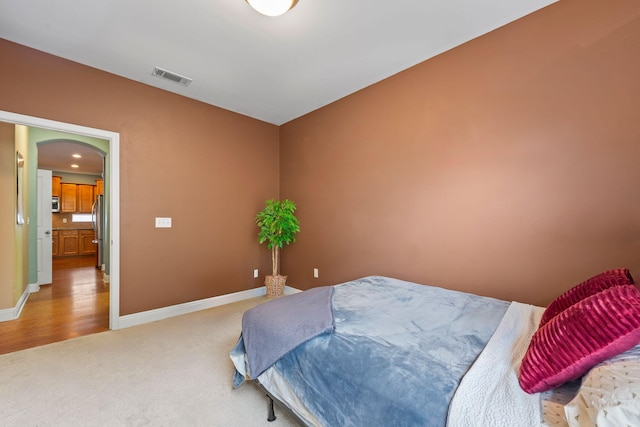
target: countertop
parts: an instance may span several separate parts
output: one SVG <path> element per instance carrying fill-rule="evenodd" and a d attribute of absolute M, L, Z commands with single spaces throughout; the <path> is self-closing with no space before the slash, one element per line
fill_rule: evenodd
<path fill-rule="evenodd" d="M 76 230 L 93 230 L 93 228 L 91 227 L 65 227 L 63 228 L 52 228 L 53 231 Z"/>

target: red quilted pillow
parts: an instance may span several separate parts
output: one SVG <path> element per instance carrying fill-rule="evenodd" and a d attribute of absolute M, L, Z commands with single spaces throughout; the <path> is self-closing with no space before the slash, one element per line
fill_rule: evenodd
<path fill-rule="evenodd" d="M 629 285 L 634 283 L 628 268 L 605 271 L 575 286 L 564 293 L 557 298 L 547 307 L 542 316 L 540 322 L 539 327 L 545 324 L 554 317 L 563 311 L 580 301 L 603 290 L 619 285 Z"/>
<path fill-rule="evenodd" d="M 588 297 L 562 312 L 536 331 L 532 338 L 520 368 L 519 381 L 523 390 L 528 393 L 542 392 L 556 387 L 564 383 L 578 378 L 588 371 L 594 365 L 613 356 L 629 349 L 640 343 L 640 291 L 632 284 L 612 287 L 594 295 Z"/>

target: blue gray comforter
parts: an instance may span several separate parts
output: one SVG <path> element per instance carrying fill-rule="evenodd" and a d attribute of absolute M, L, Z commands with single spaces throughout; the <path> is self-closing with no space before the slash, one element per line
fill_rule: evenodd
<path fill-rule="evenodd" d="M 449 403 L 459 382 L 480 353 L 498 325 L 508 306 L 504 301 L 381 277 L 373 276 L 335 286 L 332 306 L 334 331 L 315 336 L 279 358 L 273 366 L 283 377 L 308 410 L 325 426 L 445 426 Z"/>

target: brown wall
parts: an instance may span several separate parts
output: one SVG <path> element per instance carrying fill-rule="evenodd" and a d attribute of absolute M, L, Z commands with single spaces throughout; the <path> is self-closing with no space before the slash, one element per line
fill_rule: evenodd
<path fill-rule="evenodd" d="M 0 39 L 0 94 L 0 109 L 7 111 L 116 132 L 120 133 L 121 268 L 120 284 L 122 316 L 128 314 L 258 287 L 263 282 L 252 277 L 254 267 L 266 272 L 270 263 L 268 251 L 257 244 L 257 231 L 253 219 L 266 198 L 278 196 L 278 171 L 272 167 L 278 163 L 278 127 L 84 66 Z M 155 216 L 173 217 L 173 229 L 154 229 Z"/>
<path fill-rule="evenodd" d="M 372 274 L 381 274 L 542 305 L 572 284 L 602 270 L 621 266 L 640 267 L 636 256 L 640 249 L 640 170 L 635 164 L 640 154 L 640 78 L 640 7 L 633 0 L 565 0 L 279 128 L 2 40 L 0 44 L 0 109 L 120 133 L 121 211 L 121 311 L 123 315 L 261 286 L 263 279 L 252 279 L 252 268 L 269 269 L 268 251 L 257 243 L 253 217 L 267 198 L 280 195 L 295 200 L 302 227 L 297 243 L 284 249 L 282 267 L 291 285 L 304 289 Z M 172 216 L 174 227 L 170 230 L 154 228 L 154 216 Z M 320 279 L 312 279 L 313 267 L 320 268 Z M 280 161 L 280 175 L 270 167 Z"/>
<path fill-rule="evenodd" d="M 297 242 L 283 251 L 282 273 L 289 275 L 289 283 L 302 289 L 378 274 L 543 305 L 562 290 L 607 268 L 640 266 L 640 170 L 637 166 L 640 150 L 640 4 L 632 0 L 564 0 L 281 127 L 281 196 L 295 200 L 302 228 Z M 312 279 L 313 267 L 319 268 L 320 279 Z"/>

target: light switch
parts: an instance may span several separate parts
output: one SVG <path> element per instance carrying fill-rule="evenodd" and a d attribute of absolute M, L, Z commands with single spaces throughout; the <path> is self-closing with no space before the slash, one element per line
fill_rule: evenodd
<path fill-rule="evenodd" d="M 170 217 L 156 217 L 155 220 L 155 227 L 158 228 L 171 228 L 172 226 L 172 218 Z"/>

